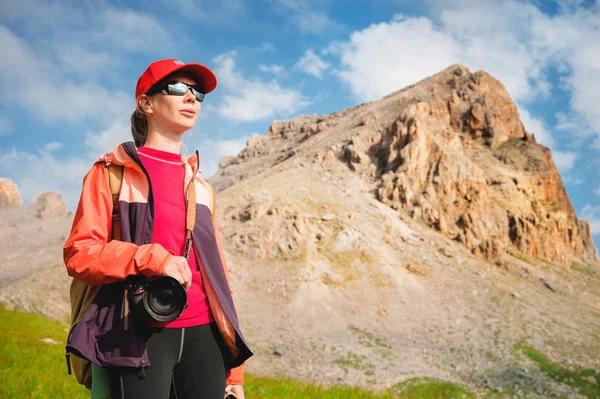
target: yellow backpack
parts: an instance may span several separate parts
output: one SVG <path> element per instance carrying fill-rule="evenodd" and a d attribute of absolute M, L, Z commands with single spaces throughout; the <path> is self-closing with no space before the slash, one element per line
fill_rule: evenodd
<path fill-rule="evenodd" d="M 71 324 L 69 333 L 69 337 L 74 327 L 80 320 L 90 304 L 101 288 L 101 285 L 95 286 L 88 285 L 76 279 L 73 278 L 70 289 L 71 315 Z M 112 223 L 112 232 L 111 239 L 120 239 L 120 217 L 118 205 L 118 200 L 121 188 L 123 177 L 123 166 L 110 164 L 112 165 L 107 166 L 108 172 L 108 178 L 113 200 Z M 66 356 L 68 374 L 71 374 L 71 367 L 79 383 L 91 389 L 92 382 L 91 363 L 86 359 L 81 358 L 67 351 Z"/>

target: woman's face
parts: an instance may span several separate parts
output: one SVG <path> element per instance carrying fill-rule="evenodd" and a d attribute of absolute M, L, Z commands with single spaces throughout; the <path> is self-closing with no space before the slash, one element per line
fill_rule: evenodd
<path fill-rule="evenodd" d="M 191 90 L 187 90 L 185 95 L 181 96 L 168 94 L 161 92 L 152 95 L 149 99 L 151 106 L 151 110 L 148 116 L 149 124 L 155 125 L 148 128 L 155 129 L 167 132 L 183 133 L 192 128 L 201 110 L 201 103 L 197 101 Z M 168 82 L 177 81 L 192 85 L 197 85 L 196 81 L 188 75 L 175 73 L 168 78 Z"/>

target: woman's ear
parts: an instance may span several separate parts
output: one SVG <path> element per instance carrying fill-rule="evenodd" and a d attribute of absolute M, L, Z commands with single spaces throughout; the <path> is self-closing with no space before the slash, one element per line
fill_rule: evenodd
<path fill-rule="evenodd" d="M 149 97 L 145 94 L 138 97 L 137 101 L 138 103 L 138 107 L 146 114 L 152 114 L 153 112 L 152 108 L 152 104 Z"/>

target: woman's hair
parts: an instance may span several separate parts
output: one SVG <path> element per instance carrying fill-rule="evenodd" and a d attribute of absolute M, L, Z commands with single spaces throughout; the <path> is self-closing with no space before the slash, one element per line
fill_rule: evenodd
<path fill-rule="evenodd" d="M 141 108 L 139 104 L 137 104 L 136 109 L 132 114 L 130 119 L 131 123 L 131 130 L 132 136 L 136 146 L 137 147 L 144 145 L 147 139 L 148 131 L 148 121 L 146 116 L 144 112 Z"/>

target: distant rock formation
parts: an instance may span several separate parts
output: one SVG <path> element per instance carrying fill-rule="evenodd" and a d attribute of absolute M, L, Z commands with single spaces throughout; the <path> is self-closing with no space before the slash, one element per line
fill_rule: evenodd
<path fill-rule="evenodd" d="M 0 207 L 18 206 L 19 207 L 23 205 L 21 196 L 17 187 L 10 179 L 4 178 L 0 178 Z"/>
<path fill-rule="evenodd" d="M 352 172 L 374 188 L 376 199 L 398 211 L 403 212 L 464 245 L 474 254 L 499 265 L 504 263 L 503 253 L 512 251 L 568 265 L 574 260 L 595 263 L 600 260 L 593 243 L 589 224 L 578 219 L 554 163 L 550 149 L 536 143 L 534 135 L 526 131 L 520 119 L 517 107 L 502 84 L 485 72 L 472 73 L 464 66 L 454 65 L 440 73 L 379 100 L 323 116 L 300 116 L 290 121 L 273 121 L 266 136 L 253 135 L 239 155 L 222 160 L 219 171 L 210 180 L 219 191 L 279 165 L 290 159 L 297 164 L 315 163 L 339 177 Z"/>
<path fill-rule="evenodd" d="M 67 208 L 63 200 L 62 196 L 52 192 L 46 192 L 37 197 L 32 200 L 30 207 L 36 211 L 36 215 L 44 220 L 53 216 L 59 216 L 66 215 L 67 211 Z"/>

